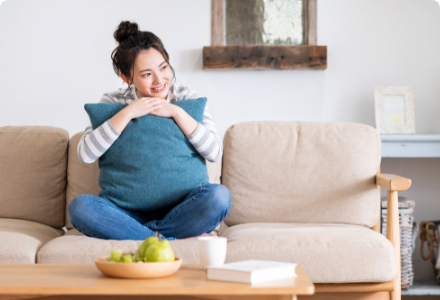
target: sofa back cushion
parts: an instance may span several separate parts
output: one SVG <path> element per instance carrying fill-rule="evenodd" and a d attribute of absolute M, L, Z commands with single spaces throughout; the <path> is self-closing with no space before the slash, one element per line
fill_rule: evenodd
<path fill-rule="evenodd" d="M 226 225 L 230 226 L 243 223 L 258 222 L 324 223 L 338 223 L 353 224 L 371 227 L 377 223 L 380 213 L 380 195 L 375 182 L 375 176 L 380 166 L 381 154 L 381 143 L 380 136 L 375 128 L 363 124 L 335 122 L 277 121 L 241 122 L 232 126 L 225 132 L 222 174 L 222 182 L 230 191 L 232 196 L 230 213 L 225 220 Z"/>
<path fill-rule="evenodd" d="M 7 218 L 27 220 L 45 224 L 57 228 L 62 228 L 65 223 L 65 210 L 67 153 L 69 134 L 66 130 L 50 126 L 8 126 L 0 128 L 0 213 L 0 218 Z"/>
<path fill-rule="evenodd" d="M 98 195 L 101 190 L 99 183 L 99 176 L 100 172 L 98 160 L 90 164 L 85 164 L 80 161 L 77 152 L 78 144 L 84 132 L 84 130 L 72 136 L 69 143 L 68 160 L 67 177 L 66 202 L 66 229 L 74 229 L 71 223 L 68 210 L 68 206 L 75 197 L 85 194 Z M 221 163 L 221 159 L 217 162 L 213 163 L 206 160 L 206 164 L 210 183 L 220 183 Z"/>
<path fill-rule="evenodd" d="M 69 215 L 68 206 L 73 199 L 80 195 L 87 194 L 99 196 L 98 195 L 101 189 L 99 185 L 99 177 L 100 171 L 97 159 L 94 163 L 86 164 L 81 162 L 78 157 L 77 148 L 84 131 L 77 133 L 71 137 L 69 144 L 68 153 L 67 180 L 66 197 L 66 208 L 65 212 L 66 216 L 66 229 L 73 229 Z"/>

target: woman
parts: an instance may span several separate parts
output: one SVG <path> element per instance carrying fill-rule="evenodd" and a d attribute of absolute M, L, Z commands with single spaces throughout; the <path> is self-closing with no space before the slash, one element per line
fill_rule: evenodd
<path fill-rule="evenodd" d="M 196 121 L 180 107 L 171 103 L 175 101 L 198 98 L 197 93 L 189 87 L 175 82 L 175 73 L 169 62 L 169 56 L 160 39 L 151 32 L 139 31 L 136 23 L 122 21 L 114 34 L 115 39 L 119 42 L 119 46 L 112 52 L 113 68 L 128 86 L 127 90 L 120 89 L 114 92 L 104 94 L 99 102 L 128 104 L 125 108 L 94 130 L 91 124 L 87 127 L 78 145 L 78 157 L 84 163 L 92 163 L 106 152 L 120 135 L 131 120 L 149 114 L 161 117 L 172 118 L 197 151 L 208 161 L 215 162 L 221 158 L 223 151 L 222 141 L 217 132 L 206 105 L 202 124 Z M 225 219 L 229 212 L 231 197 L 229 190 L 221 184 L 208 184 L 197 187 L 187 195 L 183 201 L 176 206 L 147 211 L 130 211 L 120 208 L 109 200 L 92 195 L 81 195 L 73 199 L 68 208 L 72 224 L 78 230 L 88 236 L 104 239 L 129 240 L 142 240 L 154 235 L 156 230 L 169 240 L 173 240 L 208 235 Z"/>

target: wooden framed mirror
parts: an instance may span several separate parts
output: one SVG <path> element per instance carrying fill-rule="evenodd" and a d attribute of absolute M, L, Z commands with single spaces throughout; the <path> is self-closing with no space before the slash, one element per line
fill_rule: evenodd
<path fill-rule="evenodd" d="M 269 69 L 325 69 L 327 65 L 327 46 L 317 46 L 317 0 L 211 0 L 212 21 L 211 28 L 211 45 L 203 48 L 203 69 L 224 68 Z"/>

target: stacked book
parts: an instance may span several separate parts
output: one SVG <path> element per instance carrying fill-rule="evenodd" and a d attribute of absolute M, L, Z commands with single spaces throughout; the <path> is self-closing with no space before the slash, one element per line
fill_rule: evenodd
<path fill-rule="evenodd" d="M 255 284 L 297 276 L 295 269 L 297 264 L 295 263 L 276 262 L 272 261 L 256 260 L 245 260 L 247 261 L 242 261 L 224 264 L 219 266 L 207 266 L 207 279 L 216 280 L 237 282 Z"/>

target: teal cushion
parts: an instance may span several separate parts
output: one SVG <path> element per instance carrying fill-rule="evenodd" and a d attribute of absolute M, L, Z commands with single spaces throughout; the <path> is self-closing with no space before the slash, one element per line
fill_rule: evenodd
<path fill-rule="evenodd" d="M 132 119 L 115 142 L 110 147 L 99 159 L 99 166 L 100 170 L 99 183 L 101 188 L 100 197 L 107 199 L 123 209 L 141 211 L 151 210 L 176 205 L 182 201 L 194 188 L 209 183 L 209 179 L 205 160 L 188 140 L 176 123 L 173 118 L 165 118 L 148 114 L 141 117 Z M 109 103 L 93 103 L 84 105 L 84 107 L 90 118 L 94 130 L 127 106 L 127 104 Z M 198 122 L 203 124 L 203 116 L 207 98 L 202 98 L 182 100 L 172 103 L 184 110 Z"/>

